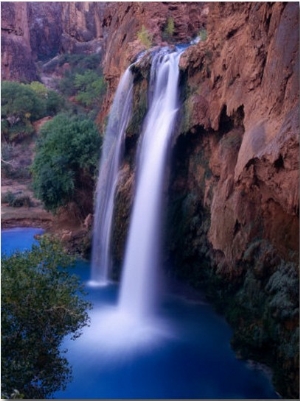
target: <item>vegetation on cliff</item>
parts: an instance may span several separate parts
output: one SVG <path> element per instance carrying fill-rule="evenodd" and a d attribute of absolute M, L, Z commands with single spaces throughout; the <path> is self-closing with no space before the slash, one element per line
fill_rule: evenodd
<path fill-rule="evenodd" d="M 45 237 L 40 240 L 40 246 L 33 246 L 33 250 L 2 257 L 1 275 L 2 279 L 1 306 L 2 352 L 2 386 L 1 393 L 3 398 L 32 398 L 42 399 L 46 398 L 59 389 L 64 388 L 71 377 L 71 369 L 60 348 L 63 338 L 67 335 L 71 335 L 74 340 L 80 336 L 82 328 L 90 322 L 87 312 L 91 307 L 90 303 L 83 299 L 84 292 L 78 278 L 65 271 L 66 267 L 70 267 L 72 259 L 64 253 L 60 245 Z"/>

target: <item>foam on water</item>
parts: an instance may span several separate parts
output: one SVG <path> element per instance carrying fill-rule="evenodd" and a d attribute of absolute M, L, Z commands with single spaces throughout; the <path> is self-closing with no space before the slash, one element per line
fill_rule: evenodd
<path fill-rule="evenodd" d="M 105 363 L 112 364 L 127 360 L 129 358 L 135 357 L 139 354 L 143 354 L 151 352 L 159 347 L 162 347 L 164 343 L 175 337 L 174 331 L 166 320 L 158 319 L 138 319 L 134 316 L 121 310 L 115 306 L 105 306 L 90 313 L 91 323 L 91 327 L 85 328 L 83 336 L 76 341 L 81 343 L 78 347 L 87 354 L 96 354 L 101 355 L 101 359 L 105 359 Z"/>

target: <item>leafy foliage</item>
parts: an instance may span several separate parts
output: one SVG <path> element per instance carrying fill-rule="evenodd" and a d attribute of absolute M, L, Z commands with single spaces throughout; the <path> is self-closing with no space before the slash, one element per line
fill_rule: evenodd
<path fill-rule="evenodd" d="M 29 195 L 23 194 L 15 194 L 10 191 L 9 191 L 2 195 L 1 200 L 2 203 L 7 203 L 12 207 L 20 207 L 25 206 L 29 207 L 32 206 L 33 203 Z"/>
<path fill-rule="evenodd" d="M 171 41 L 173 38 L 175 27 L 174 23 L 174 19 L 171 17 L 169 17 L 166 22 L 166 24 L 163 30 L 162 35 L 163 39 Z"/>
<path fill-rule="evenodd" d="M 203 29 L 200 30 L 199 35 L 198 35 L 201 41 L 206 41 L 207 39 L 207 30 L 203 28 Z"/>
<path fill-rule="evenodd" d="M 279 268 L 270 278 L 266 286 L 266 291 L 272 295 L 269 302 L 269 306 L 274 315 L 278 320 L 283 320 L 299 316 L 299 310 L 298 306 L 299 298 L 299 280 L 298 275 L 295 269 L 292 265 L 288 264 L 281 264 Z"/>
<path fill-rule="evenodd" d="M 43 202 L 47 210 L 55 211 L 61 206 L 65 205 L 72 200 L 78 202 L 75 196 L 75 188 L 80 187 L 80 175 L 83 173 L 93 178 L 98 162 L 99 152 L 101 141 L 95 124 L 85 116 L 70 116 L 66 114 L 59 114 L 54 118 L 43 126 L 41 130 L 41 137 L 37 145 L 36 155 L 32 166 L 33 180 L 33 184 L 36 196 Z"/>
<path fill-rule="evenodd" d="M 33 82 L 30 84 L 22 84 L 15 82 L 3 81 L 1 88 L 1 108 L 2 130 L 2 134 L 7 141 L 13 141 L 25 137 L 30 136 L 34 131 L 32 123 L 37 120 L 47 115 L 54 115 L 64 106 L 64 102 L 60 95 L 51 90 L 47 90 L 45 86 L 38 82 Z"/>
<path fill-rule="evenodd" d="M 59 64 L 68 63 L 70 67 L 64 72 L 64 76 L 59 83 L 58 88 L 65 96 L 75 96 L 76 101 L 82 106 L 90 110 L 93 109 L 98 108 L 105 91 L 105 83 L 100 65 L 100 56 L 96 54 L 91 56 L 81 55 L 65 55 L 60 59 Z"/>
<path fill-rule="evenodd" d="M 91 307 L 90 303 L 83 299 L 84 292 L 77 277 L 68 273 L 66 269 L 72 262 L 71 257 L 65 254 L 58 243 L 43 237 L 40 241 L 40 246 L 34 246 L 31 251 L 16 253 L 9 257 L 5 255 L 2 259 L 2 292 L 1 296 L 2 352 L 2 394 L 7 398 L 17 389 L 20 395 L 16 398 L 45 398 L 66 385 L 71 376 L 71 370 L 66 359 L 59 348 L 63 339 L 67 335 L 72 335 L 72 339 L 79 337 L 82 329 L 89 321 L 87 310 Z"/>
<path fill-rule="evenodd" d="M 140 30 L 137 34 L 137 37 L 139 40 L 147 49 L 151 47 L 152 43 L 152 37 L 150 33 L 145 27 L 143 24 Z"/>
<path fill-rule="evenodd" d="M 87 107 L 96 106 L 100 102 L 102 97 L 104 93 L 105 86 L 103 77 L 98 75 L 95 71 L 88 70 L 83 74 L 75 74 L 75 87 L 78 91 L 77 93 L 76 100 L 82 104 Z"/>

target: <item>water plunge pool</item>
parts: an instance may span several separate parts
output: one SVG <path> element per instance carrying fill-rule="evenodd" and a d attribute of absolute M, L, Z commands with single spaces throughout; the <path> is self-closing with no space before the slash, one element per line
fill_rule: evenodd
<path fill-rule="evenodd" d="M 93 309 L 90 314 L 91 318 L 91 326 L 85 328 L 81 337 L 74 341 L 65 338 L 62 348 L 68 349 L 67 357 L 73 369 L 73 381 L 68 385 L 66 390 L 57 392 L 53 397 L 66 399 L 91 398 L 230 398 L 240 399 L 279 398 L 273 388 L 269 377 L 265 372 L 249 363 L 237 359 L 230 347 L 231 329 L 222 317 L 216 314 L 210 305 L 200 299 L 192 299 L 169 292 L 165 294 L 155 318 L 141 321 L 134 320 L 130 315 L 120 314 L 117 307 L 119 287 L 114 283 L 100 287 L 87 286 L 88 298 L 93 304 Z M 15 249 L 23 250 L 28 249 L 35 241 L 33 235 L 43 233 L 41 229 L 23 228 L 2 231 L 2 251 L 11 254 Z M 88 262 L 78 261 L 72 272 L 80 276 L 84 284 L 90 281 L 90 266 Z"/>

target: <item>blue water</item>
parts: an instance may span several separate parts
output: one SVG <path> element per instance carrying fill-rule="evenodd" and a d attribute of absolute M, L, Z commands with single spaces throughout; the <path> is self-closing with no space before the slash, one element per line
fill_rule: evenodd
<path fill-rule="evenodd" d="M 14 251 L 18 250 L 23 252 L 23 251 L 31 249 L 34 244 L 38 244 L 38 241 L 33 236 L 41 234 L 45 231 L 40 228 L 13 228 L 11 229 L 6 229 L 1 231 L 1 254 L 11 255 Z"/>
<path fill-rule="evenodd" d="M 232 332 L 225 320 L 214 312 L 211 306 L 199 298 L 188 299 L 187 297 L 166 293 L 155 320 L 139 322 L 131 322 L 129 317 L 119 315 L 117 307 L 118 285 L 113 283 L 104 287 L 87 287 L 89 299 L 93 302 L 94 307 L 90 314 L 91 318 L 91 326 L 85 328 L 81 337 L 74 341 L 66 339 L 62 348 L 68 348 L 67 357 L 73 369 L 73 381 L 68 385 L 66 390 L 57 392 L 53 397 L 66 399 L 91 398 L 185 398 L 274 399 L 278 398 L 273 388 L 269 377 L 261 370 L 255 369 L 245 362 L 237 359 L 229 344 Z M 33 229 L 19 229 L 2 232 L 2 251 L 10 252 L 21 246 L 23 250 L 25 243 L 31 246 L 35 232 Z M 86 284 L 90 277 L 90 264 L 79 260 L 72 272 L 79 275 Z"/>

